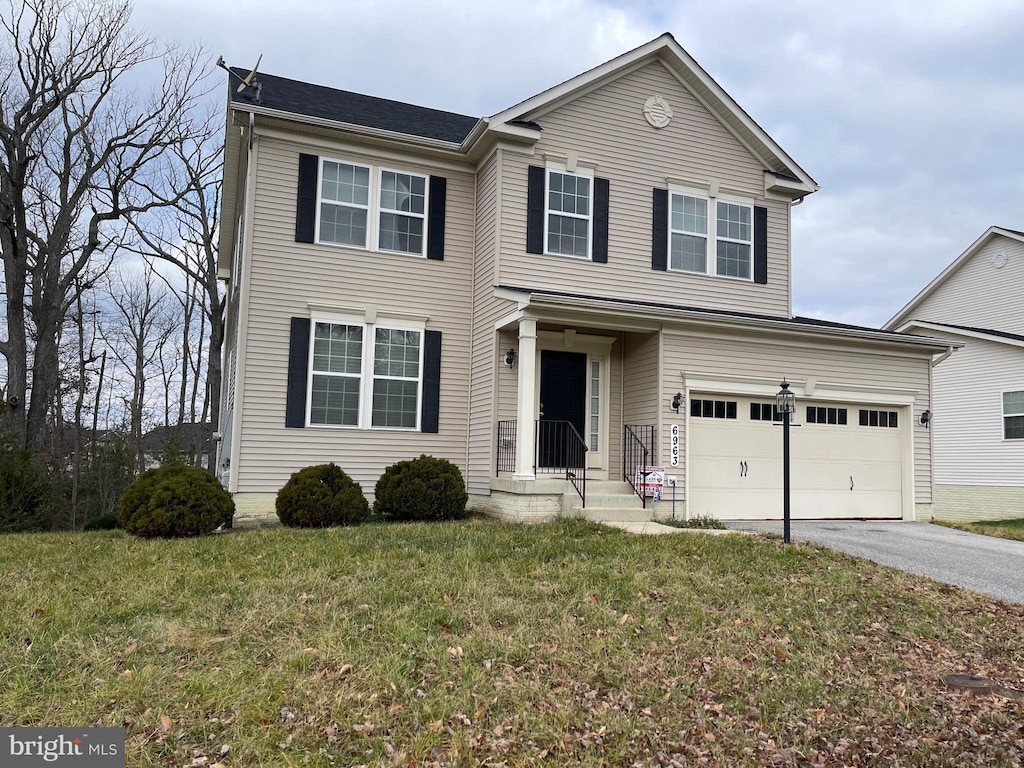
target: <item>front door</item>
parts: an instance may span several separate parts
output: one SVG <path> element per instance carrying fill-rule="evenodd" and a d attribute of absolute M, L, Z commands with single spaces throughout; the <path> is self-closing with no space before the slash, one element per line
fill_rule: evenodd
<path fill-rule="evenodd" d="M 565 467 L 566 444 L 570 436 L 566 423 L 572 424 L 580 436 L 585 439 L 587 377 L 587 355 L 583 353 L 541 350 L 540 399 L 537 460 L 539 467 Z"/>

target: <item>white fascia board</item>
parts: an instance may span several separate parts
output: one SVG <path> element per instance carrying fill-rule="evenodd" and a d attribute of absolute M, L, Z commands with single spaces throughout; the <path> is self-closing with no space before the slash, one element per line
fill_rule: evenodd
<path fill-rule="evenodd" d="M 971 258 L 995 236 L 1000 235 L 1024 243 L 1024 236 L 995 226 L 990 226 L 980 237 L 928 284 L 918 294 L 883 325 L 883 329 L 891 330 L 904 323 L 916 307 L 937 290 L 967 261 Z"/>
<path fill-rule="evenodd" d="M 764 171 L 765 190 L 766 194 L 773 193 L 782 195 L 793 198 L 806 196 L 816 191 L 817 187 L 812 187 L 804 182 L 782 177 L 771 171 Z"/>
<path fill-rule="evenodd" d="M 998 335 L 952 327 L 939 323 L 915 320 L 910 320 L 894 330 L 900 333 L 909 333 L 911 329 L 920 328 L 935 333 L 972 338 L 1024 348 L 1024 341 L 1013 339 Z M 962 348 L 966 343 L 949 340 L 948 344 L 954 348 Z"/>

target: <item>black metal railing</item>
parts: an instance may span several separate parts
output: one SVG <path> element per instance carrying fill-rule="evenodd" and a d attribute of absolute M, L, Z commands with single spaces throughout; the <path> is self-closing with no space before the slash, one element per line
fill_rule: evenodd
<path fill-rule="evenodd" d="M 497 438 L 496 465 L 496 473 L 515 472 L 517 428 L 517 420 L 498 421 Z"/>
<path fill-rule="evenodd" d="M 622 454 L 623 460 L 623 479 L 630 484 L 635 494 L 641 499 L 643 507 L 646 508 L 646 498 L 645 491 L 647 474 L 646 468 L 656 462 L 655 441 L 655 425 L 624 425 Z M 639 487 L 637 481 L 639 475 Z"/>
<path fill-rule="evenodd" d="M 536 425 L 536 433 L 535 474 L 564 474 L 566 479 L 570 481 L 580 497 L 584 507 L 586 502 L 586 455 L 589 449 L 574 425 L 570 421 L 537 420 Z"/>

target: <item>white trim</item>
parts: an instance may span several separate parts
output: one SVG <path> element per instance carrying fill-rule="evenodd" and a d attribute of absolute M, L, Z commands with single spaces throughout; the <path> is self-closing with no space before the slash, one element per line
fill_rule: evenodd
<path fill-rule="evenodd" d="M 994 342 L 1013 346 L 1024 347 L 1024 340 L 1013 339 L 1002 336 L 981 331 L 973 331 L 952 327 L 941 323 L 915 320 L 911 320 L 895 329 L 898 333 L 905 333 L 914 328 L 921 328 L 926 330 Z M 949 342 L 953 348 L 960 348 L 966 345 L 962 342 Z"/>
<path fill-rule="evenodd" d="M 544 254 L 593 261 L 593 229 L 595 194 L 593 173 L 585 170 L 569 171 L 563 163 L 548 162 L 545 167 L 544 202 Z M 561 211 L 553 211 L 550 207 L 550 180 L 553 173 L 572 178 L 584 178 L 589 180 L 588 203 L 588 215 L 583 215 Z M 586 256 L 581 256 L 553 251 L 549 250 L 549 223 L 552 215 L 567 218 L 587 220 L 587 251 Z"/>
<path fill-rule="evenodd" d="M 1006 410 L 1005 395 L 1019 393 L 1024 394 L 1024 386 L 1018 389 L 1002 390 L 1000 393 L 1000 409 L 1001 413 L 1000 426 L 1001 440 L 1006 443 L 1015 444 L 1024 442 L 1024 437 L 1020 438 L 1010 438 L 1006 437 L 1006 419 L 1014 417 L 1024 417 L 1024 408 L 1019 412 L 1013 412 L 1008 414 Z"/>

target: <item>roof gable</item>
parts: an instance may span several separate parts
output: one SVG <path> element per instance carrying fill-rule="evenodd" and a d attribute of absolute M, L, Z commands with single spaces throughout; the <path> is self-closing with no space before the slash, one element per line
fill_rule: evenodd
<path fill-rule="evenodd" d="M 888 321 L 882 328 L 890 329 L 902 326 L 916 317 L 916 313 L 931 299 L 938 297 L 946 286 L 977 256 L 984 251 L 998 238 L 1006 238 L 1010 241 L 1024 246 L 1024 233 L 1006 228 L 991 226 L 970 246 Z M 953 317 L 935 318 L 936 320 L 954 321 Z M 966 323 L 963 327 L 968 327 Z"/>
<path fill-rule="evenodd" d="M 562 105 L 654 60 L 660 61 L 768 170 L 789 181 L 798 181 L 803 195 L 818 190 L 818 185 L 708 74 L 675 40 L 671 34 L 665 33 L 654 40 L 525 100 L 489 118 L 489 128 L 497 130 L 515 121 L 530 121 Z"/>

